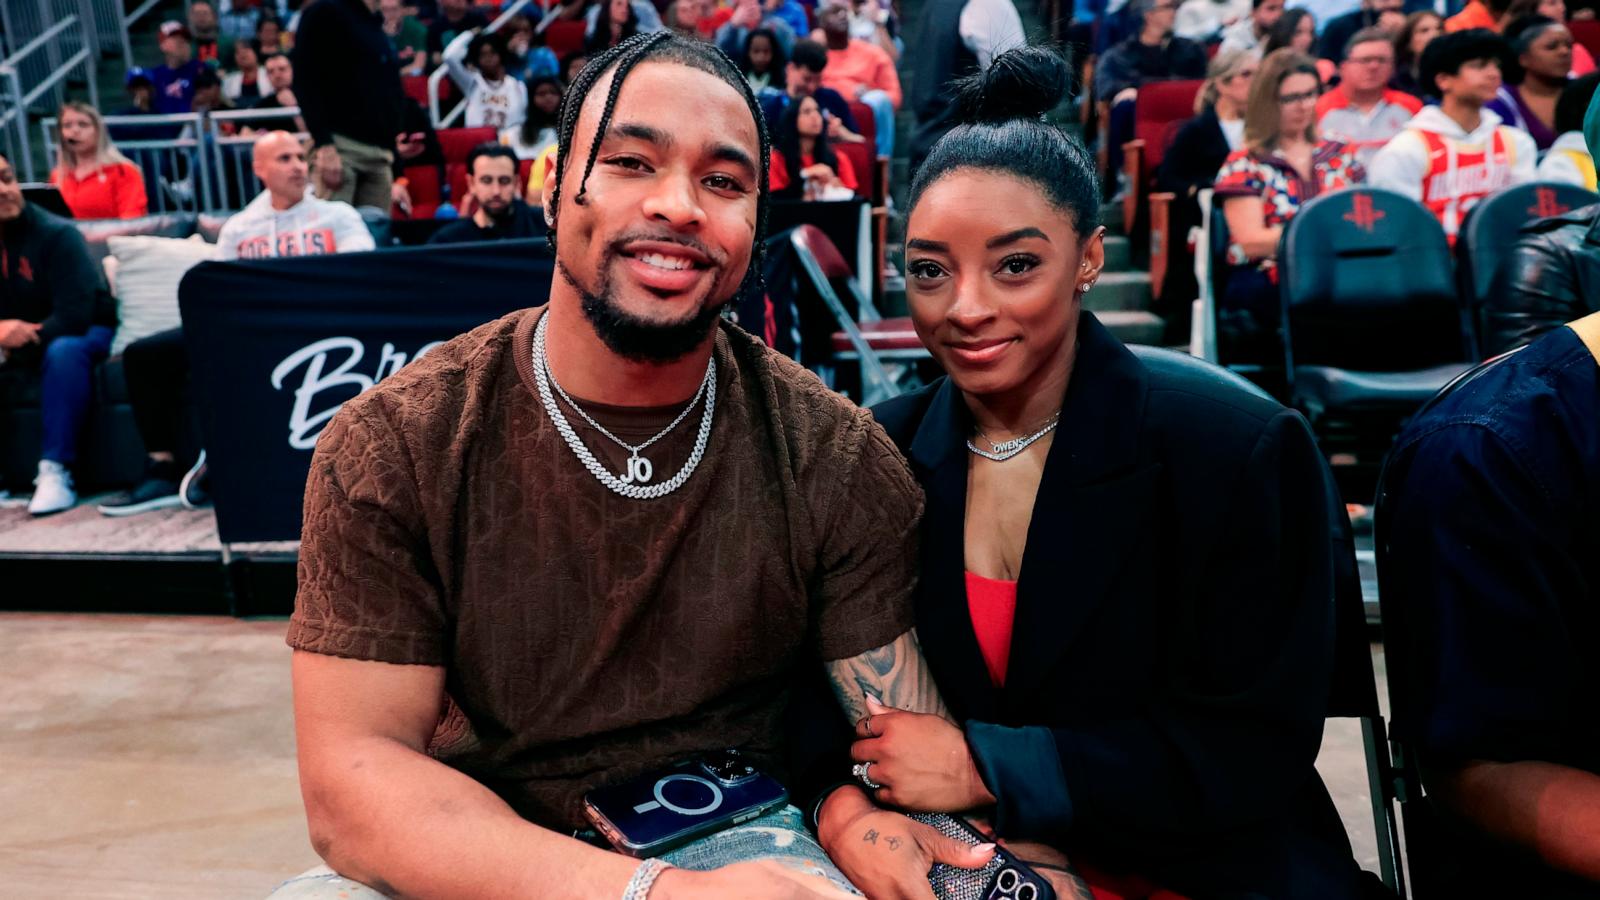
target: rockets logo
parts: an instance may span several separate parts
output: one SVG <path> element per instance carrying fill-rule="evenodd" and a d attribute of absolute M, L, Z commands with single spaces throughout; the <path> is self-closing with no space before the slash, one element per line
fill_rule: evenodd
<path fill-rule="evenodd" d="M 1352 210 L 1342 218 L 1369 234 L 1374 233 L 1378 221 L 1386 217 L 1385 213 L 1374 208 L 1372 196 L 1366 193 L 1356 192 L 1352 194 Z"/>
<path fill-rule="evenodd" d="M 1561 203 L 1553 189 L 1546 187 L 1540 187 L 1535 190 L 1536 199 L 1535 206 L 1527 211 L 1531 218 L 1546 218 L 1561 215 L 1570 211 L 1571 207 Z"/>

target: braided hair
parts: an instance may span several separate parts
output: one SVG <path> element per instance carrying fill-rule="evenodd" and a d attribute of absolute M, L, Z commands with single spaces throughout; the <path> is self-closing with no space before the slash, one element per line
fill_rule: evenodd
<path fill-rule="evenodd" d="M 768 175 L 771 156 L 771 145 L 762 110 L 740 68 L 715 45 L 682 37 L 668 30 L 631 37 L 591 59 L 573 80 L 563 98 L 559 114 L 557 153 L 547 241 L 553 253 L 557 246 L 556 223 L 559 216 L 563 182 L 572 151 L 577 122 L 588 95 L 605 72 L 615 69 L 573 203 L 582 205 L 587 195 L 587 182 L 612 119 L 618 95 L 628 74 L 642 61 L 657 60 L 677 63 L 715 76 L 737 90 L 745 100 L 756 127 L 759 143 L 757 217 L 751 260 L 740 290 L 745 291 L 753 285 L 764 291 L 765 240 L 769 207 Z"/>

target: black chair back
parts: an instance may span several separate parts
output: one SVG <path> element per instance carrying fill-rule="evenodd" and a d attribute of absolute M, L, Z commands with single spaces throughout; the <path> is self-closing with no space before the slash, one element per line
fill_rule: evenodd
<path fill-rule="evenodd" d="M 1230 237 L 1227 221 L 1223 211 L 1222 204 L 1214 198 L 1210 209 L 1209 228 L 1209 251 L 1211 263 L 1209 268 L 1211 279 L 1212 296 L 1219 304 L 1225 293 L 1230 269 L 1227 254 Z"/>
<path fill-rule="evenodd" d="M 1366 372 L 1408 372 L 1468 359 L 1468 345 L 1462 332 L 1450 249 L 1441 225 L 1423 206 L 1397 193 L 1360 186 L 1321 196 L 1303 206 L 1285 229 L 1277 255 L 1289 366 L 1316 365 Z"/>
<path fill-rule="evenodd" d="M 1479 349 L 1484 332 L 1483 309 L 1496 273 L 1508 256 L 1521 228 L 1531 221 L 1563 214 L 1600 201 L 1600 195 L 1574 185 L 1548 182 L 1534 182 L 1506 188 L 1483 200 L 1470 211 L 1463 222 L 1455 248 L 1461 296 Z"/>

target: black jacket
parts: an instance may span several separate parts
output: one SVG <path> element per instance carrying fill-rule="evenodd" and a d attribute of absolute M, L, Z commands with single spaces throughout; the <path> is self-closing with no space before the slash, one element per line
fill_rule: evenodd
<path fill-rule="evenodd" d="M 922 647 L 946 703 L 965 728 L 980 772 L 997 799 L 996 826 L 1003 836 L 1049 839 L 1105 868 L 1132 870 L 1191 897 L 1353 897 L 1357 872 L 1342 826 L 1315 769 L 1332 673 L 1333 614 L 1329 508 L 1315 442 L 1304 420 L 1270 400 L 1239 396 L 1150 372 L 1088 312 L 1079 327 L 1079 354 L 1038 492 L 1027 541 L 1005 688 L 992 687 L 972 627 L 964 590 L 963 541 L 971 419 L 959 392 L 947 378 L 874 408 L 874 414 L 904 453 L 927 494 L 915 619 Z"/>
<path fill-rule="evenodd" d="M 1380 15 L 1376 10 L 1359 9 L 1328 21 L 1318 42 L 1318 56 L 1336 63 L 1342 62 L 1346 54 L 1346 46 L 1351 38 L 1360 30 L 1376 26 Z"/>
<path fill-rule="evenodd" d="M 1513 245 L 1509 259 L 1498 268 L 1485 308 L 1483 350 L 1487 357 L 1529 343 L 1548 331 L 1600 309 L 1600 203 L 1559 215 L 1534 221 L 1522 228 L 1522 237 Z"/>
<path fill-rule="evenodd" d="M 1137 88 L 1149 81 L 1204 78 L 1208 62 L 1205 50 L 1196 42 L 1177 37 L 1169 37 L 1162 45 L 1154 47 L 1143 45 L 1136 34 L 1109 50 L 1102 58 L 1095 76 L 1095 95 L 1098 100 L 1110 101 L 1125 88 Z"/>
<path fill-rule="evenodd" d="M 546 234 L 547 229 L 540 211 L 519 199 L 515 199 L 507 218 L 487 228 L 480 228 L 473 217 L 463 217 L 442 227 L 429 238 L 428 244 L 445 244 L 542 237 Z"/>
<path fill-rule="evenodd" d="M 117 326 L 117 316 L 114 302 L 80 232 L 68 221 L 29 203 L 17 219 L 0 226 L 0 319 L 18 319 L 42 324 L 39 344 L 22 348 L 15 353 L 13 362 L 36 360 L 39 350 L 58 337 L 84 335 L 91 325 Z"/>
<path fill-rule="evenodd" d="M 1186 123 L 1179 131 L 1164 156 L 1157 174 L 1157 183 L 1160 190 L 1173 192 L 1181 199 L 1194 200 L 1200 189 L 1209 188 L 1214 184 L 1218 172 L 1231 151 L 1214 109 L 1208 108 Z"/>
<path fill-rule="evenodd" d="M 331 143 L 334 133 L 391 152 L 402 127 L 402 98 L 398 58 L 381 26 L 381 19 L 360 0 L 321 0 L 304 7 L 293 53 L 297 100 L 316 147 Z"/>

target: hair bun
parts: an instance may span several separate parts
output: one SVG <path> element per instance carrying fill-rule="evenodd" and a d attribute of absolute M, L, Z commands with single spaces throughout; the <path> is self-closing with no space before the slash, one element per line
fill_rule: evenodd
<path fill-rule="evenodd" d="M 1060 53 L 1046 47 L 1018 47 L 998 55 L 986 71 L 966 77 L 958 83 L 955 101 L 961 122 L 975 124 L 998 124 L 1015 119 L 1039 119 L 1069 96 L 1072 83 L 1072 73 L 1067 61 Z"/>

